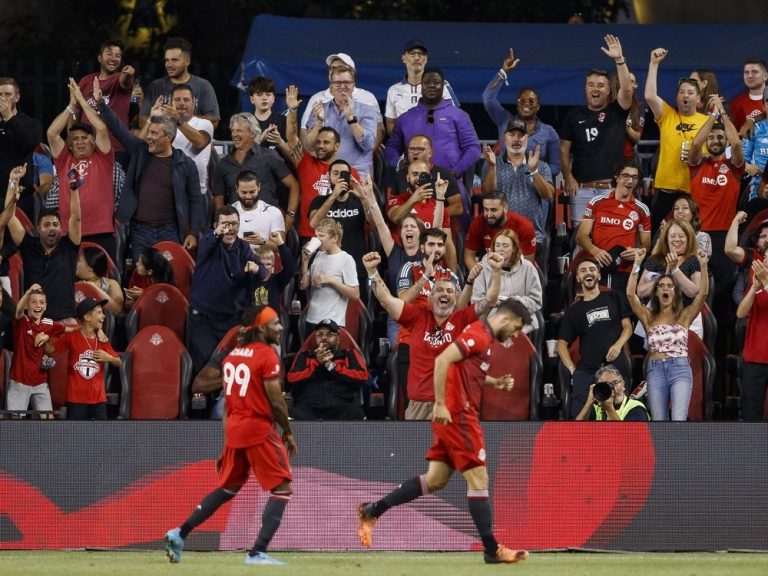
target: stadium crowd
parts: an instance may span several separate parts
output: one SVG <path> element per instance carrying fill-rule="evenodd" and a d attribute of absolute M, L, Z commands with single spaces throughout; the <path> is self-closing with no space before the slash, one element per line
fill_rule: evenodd
<path fill-rule="evenodd" d="M 403 78 L 389 87 L 382 112 L 378 97 L 358 85 L 354 58 L 341 52 L 327 55 L 328 88 L 301 101 L 301 81 L 279 89 L 269 77 L 253 77 L 247 86 L 251 108 L 221 119 L 217 95 L 208 81 L 189 72 L 193 48 L 187 40 L 173 37 L 164 46 L 165 75 L 141 87 L 118 42 L 109 40 L 98 49 L 98 71 L 68 83 L 69 103 L 47 126 L 23 113 L 22 95 L 14 78 L 0 78 L 0 173 L 9 180 L 2 217 L 2 330 L 10 364 L 3 407 L 17 418 L 27 410 L 47 414 L 65 400 L 68 418 L 107 418 L 107 399 L 155 383 L 131 376 L 144 328 L 158 323 L 173 327 L 192 369 L 180 375 L 178 415 L 221 413 L 215 372 L 248 305 L 268 304 L 277 311 L 284 329 L 276 346 L 285 366 L 284 391 L 294 395 L 293 419 L 359 419 L 374 413 L 372 398 L 387 392 L 391 418 L 432 419 L 434 359 L 471 323 L 505 300 L 519 300 L 533 320 L 517 338 L 530 339 L 534 354 L 518 361 L 544 364 L 524 385 L 539 403 L 544 376 L 557 380 L 565 419 L 711 419 L 711 404 L 738 395 L 742 420 L 764 420 L 768 374 L 768 340 L 758 335 L 768 323 L 768 183 L 762 177 L 768 158 L 768 67 L 759 57 L 743 62 L 745 92 L 725 103 L 711 70 L 698 69 L 679 81 L 674 103 L 661 99 L 656 77 L 668 51 L 650 49 L 648 63 L 626 61 L 619 38 L 608 34 L 601 49 L 612 70 L 585 70 L 585 104 L 569 111 L 558 128 L 542 122 L 536 87 L 520 88 L 513 111 L 501 106 L 499 94 L 520 71 L 512 48 L 483 92 L 483 107 L 498 129 L 498 142 L 484 145 L 441 69 L 429 65 L 428 46 L 414 38 L 402 47 Z M 659 127 L 660 143 L 648 174 L 636 152 L 648 115 Z M 218 149 L 212 135 L 219 125 L 228 126 L 231 142 Z M 648 65 L 642 93 L 632 71 Z M 569 210 L 558 234 L 558 207 Z M 544 336 L 557 343 L 548 351 Z"/>

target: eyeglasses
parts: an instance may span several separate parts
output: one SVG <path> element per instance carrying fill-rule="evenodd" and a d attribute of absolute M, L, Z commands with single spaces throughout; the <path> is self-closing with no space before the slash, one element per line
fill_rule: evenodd
<path fill-rule="evenodd" d="M 350 86 L 354 84 L 354 81 L 331 81 L 330 84 L 337 87 L 346 87 Z"/>
<path fill-rule="evenodd" d="M 639 180 L 640 176 L 636 174 L 620 173 L 618 177 L 627 180 Z"/>
<path fill-rule="evenodd" d="M 694 85 L 698 87 L 699 86 L 699 82 L 697 79 L 689 77 L 683 77 L 678 80 L 678 86 L 683 85 L 681 84 L 688 83 Z"/>
<path fill-rule="evenodd" d="M 538 99 L 534 97 L 525 98 L 521 97 L 517 98 L 517 102 L 522 103 L 527 103 L 536 104 L 538 101 Z"/>
<path fill-rule="evenodd" d="M 423 57 L 427 55 L 427 53 L 421 50 L 415 49 L 407 51 L 406 50 L 406 55 L 413 57 Z"/>
<path fill-rule="evenodd" d="M 427 111 L 427 116 L 426 121 L 428 125 L 433 125 L 434 123 L 434 109 L 431 109 Z"/>
<path fill-rule="evenodd" d="M 421 147 L 409 147 L 407 151 L 411 153 L 420 154 L 426 152 L 429 148 Z"/>

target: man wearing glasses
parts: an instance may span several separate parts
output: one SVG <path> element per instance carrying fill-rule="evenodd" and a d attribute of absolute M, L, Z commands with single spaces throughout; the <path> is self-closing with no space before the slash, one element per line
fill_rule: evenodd
<path fill-rule="evenodd" d="M 428 53 L 427 48 L 423 42 L 417 39 L 411 39 L 405 43 L 401 57 L 402 61 L 406 68 L 406 75 L 403 81 L 394 84 L 388 89 L 385 108 L 385 120 L 387 133 L 391 134 L 397 118 L 404 113 L 417 105 L 422 93 L 422 77 L 428 61 Z M 444 82 L 442 98 L 453 101 L 454 105 L 459 106 L 459 102 L 448 82 Z"/>
<path fill-rule="evenodd" d="M 587 204 L 583 219 L 578 229 L 576 240 L 579 246 L 597 260 L 603 269 L 601 284 L 624 293 L 637 248 L 650 249 L 651 242 L 650 221 L 650 212 L 647 206 L 635 198 L 633 194 L 641 177 L 639 166 L 633 161 L 622 161 L 616 177 L 616 187 L 614 191 L 594 196 Z"/>
<path fill-rule="evenodd" d="M 652 232 L 655 233 L 661 222 L 673 208 L 675 200 L 682 194 L 690 194 L 690 176 L 687 160 L 694 138 L 707 119 L 708 115 L 697 112 L 697 108 L 700 103 L 700 88 L 697 79 L 684 78 L 679 81 L 676 99 L 676 108 L 673 108 L 658 95 L 657 82 L 659 64 L 666 58 L 668 51 L 662 48 L 657 48 L 651 52 L 649 67 L 644 93 L 645 98 L 659 127 L 660 139 L 658 162 L 654 184 L 657 193 L 652 209 Z"/>
<path fill-rule="evenodd" d="M 646 421 L 650 419 L 646 408 L 642 402 L 626 395 L 624 379 L 619 370 L 611 364 L 607 364 L 596 372 L 596 382 L 590 385 L 589 394 L 583 407 L 576 417 L 578 421 L 590 420 L 605 421 Z M 606 397 L 604 396 L 606 383 L 610 388 L 611 394 Z"/>
<path fill-rule="evenodd" d="M 304 144 L 309 150 L 313 150 L 320 127 L 329 126 L 335 129 L 341 137 L 341 143 L 337 156 L 348 161 L 363 177 L 367 174 L 373 175 L 373 152 L 376 142 L 376 134 L 377 110 L 355 99 L 353 93 L 355 86 L 355 70 L 348 67 L 338 67 L 331 70 L 329 88 L 333 99 L 325 103 L 315 102 L 308 123 L 308 128 L 304 133 Z"/>

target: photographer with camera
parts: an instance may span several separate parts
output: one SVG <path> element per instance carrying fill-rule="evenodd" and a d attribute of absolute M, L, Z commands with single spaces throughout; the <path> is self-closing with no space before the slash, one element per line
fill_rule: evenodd
<path fill-rule="evenodd" d="M 625 390 L 625 383 L 621 372 L 611 363 L 598 370 L 595 376 L 597 380 L 591 384 L 586 402 L 576 417 L 577 421 L 646 421 L 650 419 L 643 403 L 627 396 Z"/>

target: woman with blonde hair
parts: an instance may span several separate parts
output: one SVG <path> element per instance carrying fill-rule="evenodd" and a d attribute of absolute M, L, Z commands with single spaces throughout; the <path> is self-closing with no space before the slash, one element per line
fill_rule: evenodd
<path fill-rule="evenodd" d="M 535 265 L 527 259 L 523 258 L 517 233 L 510 229 L 503 229 L 496 234 L 491 243 L 491 251 L 501 255 L 503 259 L 499 300 L 514 299 L 520 301 L 531 314 L 532 323 L 523 329 L 527 333 L 539 328 L 538 323 L 535 318 L 535 313 L 541 309 L 543 301 L 541 281 Z M 482 270 L 473 281 L 467 280 L 472 286 L 471 304 L 477 302 L 484 298 L 491 281 L 492 270 L 486 254 L 481 261 Z"/>

